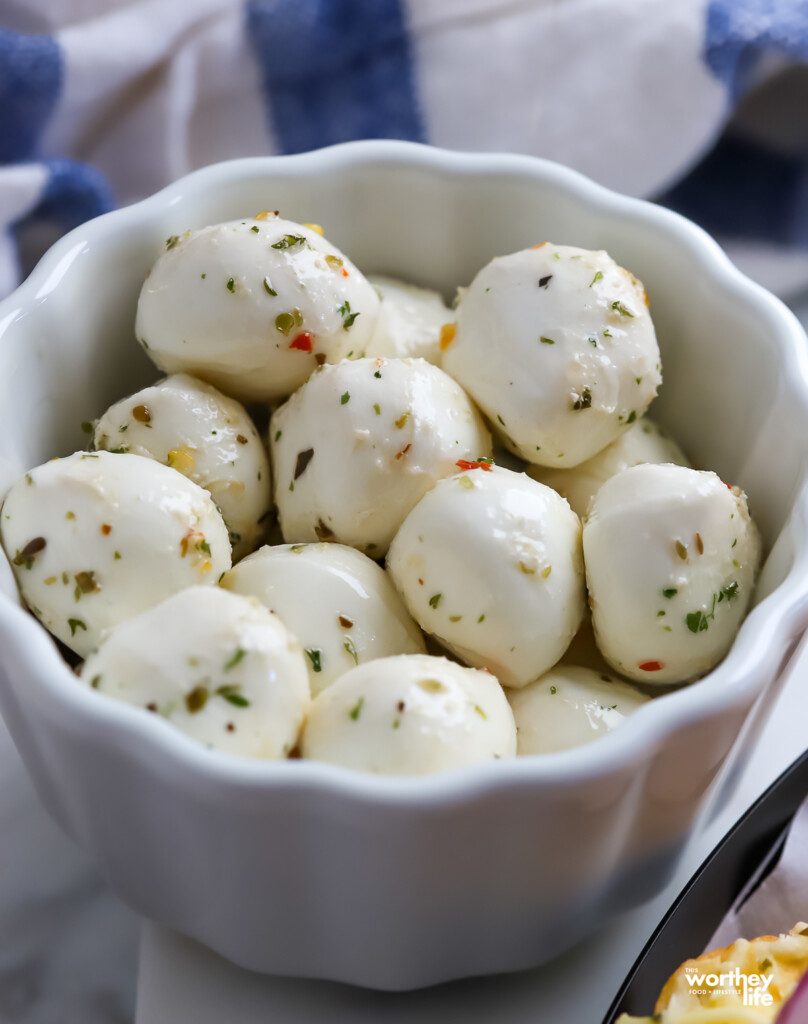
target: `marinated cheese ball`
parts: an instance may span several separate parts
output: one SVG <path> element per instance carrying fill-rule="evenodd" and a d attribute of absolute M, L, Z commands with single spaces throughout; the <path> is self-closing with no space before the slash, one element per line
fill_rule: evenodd
<path fill-rule="evenodd" d="M 615 728 L 650 698 L 633 687 L 609 674 L 582 667 L 564 665 L 556 667 L 522 689 L 507 691 L 517 730 L 517 754 L 522 755 L 546 754 L 569 749 L 589 743 Z"/>
<path fill-rule="evenodd" d="M 441 365 L 441 342 L 454 334 L 454 314 L 445 304 L 439 293 L 390 278 L 370 276 L 369 281 L 381 295 L 381 306 L 375 331 L 364 353 L 367 357 L 410 358 L 420 357 L 435 365 Z"/>
<path fill-rule="evenodd" d="M 334 540 L 360 549 L 376 558 L 382 557 L 400 524 L 413 506 L 439 479 L 459 472 L 459 464 L 489 456 L 492 442 L 481 418 L 461 388 L 443 371 L 422 360 L 378 359 L 348 361 L 320 368 L 303 387 L 271 416 L 270 441 L 279 518 L 284 539 L 290 543 Z"/>
<path fill-rule="evenodd" d="M 271 487 L 268 457 L 263 443 L 244 407 L 206 383 L 184 374 L 176 374 L 111 406 L 95 425 L 94 442 L 96 449 L 130 453 L 155 459 L 178 471 L 208 491 L 221 511 L 229 532 L 235 559 L 253 551 L 261 539 L 271 499 Z"/>
<path fill-rule="evenodd" d="M 745 494 L 738 488 L 731 488 L 715 474 L 679 466 L 646 464 L 626 469 L 610 479 L 598 490 L 584 524 L 583 544 L 594 629 L 599 648 L 612 667 L 626 677 L 646 683 L 674 683 L 690 681 L 710 671 L 727 653 L 749 606 L 760 556 L 759 534 L 749 515 Z"/>
<path fill-rule="evenodd" d="M 166 601 L 113 628 L 83 666 L 81 677 L 89 686 L 110 697 L 153 712 L 205 746 L 242 757 L 265 759 L 284 758 L 295 746 L 311 701 L 302 647 L 280 620 L 258 602 L 214 587 L 193 586 L 170 597 Z"/>
<path fill-rule="evenodd" d="M 265 212 L 254 218 L 217 224 L 170 238 L 142 287 L 137 310 L 136 336 L 156 365 L 166 373 L 190 372 L 242 400 L 268 400 L 289 395 L 309 377 L 319 360 L 333 362 L 363 351 L 375 329 L 380 303 L 376 291 L 358 269 L 313 227 L 292 222 Z"/>
<path fill-rule="evenodd" d="M 209 494 L 195 483 L 156 461 L 128 454 L 78 452 L 66 458 L 53 460 L 30 471 L 12 486 L 5 499 L 0 520 L 0 533 L 24 600 L 43 624 L 60 640 L 83 658 L 98 646 L 102 633 L 193 584 L 214 584 L 232 563 L 226 525 Z"/>
<path fill-rule="evenodd" d="M 342 544 L 323 544 L 266 546 L 245 559 L 223 577 L 221 586 L 243 595 L 253 595 L 279 616 L 300 641 L 306 653 L 312 694 L 317 694 L 358 664 L 396 654 L 424 653 L 425 649 L 421 632 L 410 616 L 385 572 L 366 555 Z"/>
<path fill-rule="evenodd" d="M 527 471 L 531 477 L 551 487 L 567 499 L 572 509 L 581 517 L 585 516 L 591 499 L 605 481 L 624 469 L 646 463 L 669 463 L 686 466 L 691 465 L 675 441 L 663 435 L 658 426 L 646 417 L 635 422 L 615 441 L 587 461 L 570 469 L 554 469 L 530 465 Z"/>
<path fill-rule="evenodd" d="M 459 295 L 456 337 L 444 353 L 442 367 L 467 390 L 489 419 L 505 446 L 531 463 L 559 468 L 577 466 L 613 442 L 647 409 L 661 381 L 659 350 L 642 283 L 616 264 L 606 252 L 546 244 L 492 260 Z"/>
<path fill-rule="evenodd" d="M 347 672 L 314 699 L 301 742 L 302 757 L 378 774 L 405 776 L 425 775 L 516 755 L 516 735 L 512 712 L 497 678 L 483 671 L 466 668 L 444 658 L 421 654 L 393 656 L 368 662 Z"/>
<path fill-rule="evenodd" d="M 417 623 L 466 663 L 490 669 L 505 686 L 520 687 L 537 678 L 560 660 L 581 623 L 586 609 L 580 522 L 565 500 L 549 488 L 520 473 L 497 467 L 474 469 L 437 484 L 412 510 L 394 539 L 387 558 L 388 570 Z"/>

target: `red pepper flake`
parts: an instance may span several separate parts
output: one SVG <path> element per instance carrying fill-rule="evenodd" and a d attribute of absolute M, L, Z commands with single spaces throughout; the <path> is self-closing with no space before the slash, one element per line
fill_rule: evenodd
<path fill-rule="evenodd" d="M 404 456 L 405 456 L 412 446 L 409 442 L 404 448 L 395 455 L 395 459 L 400 460 Z"/>
<path fill-rule="evenodd" d="M 112 530 L 112 526 L 109 524 L 101 524 L 101 531 L 103 535 L 108 536 Z"/>
<path fill-rule="evenodd" d="M 655 660 L 647 661 L 638 664 L 638 668 L 642 671 L 652 672 L 661 670 L 665 664 Z"/>
<path fill-rule="evenodd" d="M 456 460 L 456 465 L 462 470 L 482 469 L 489 472 L 492 468 L 492 463 L 485 461 L 470 461 L 463 459 Z"/>
<path fill-rule="evenodd" d="M 290 344 L 288 348 L 306 352 L 311 352 L 313 347 L 312 337 L 309 332 L 303 332 L 296 336 Z"/>
<path fill-rule="evenodd" d="M 349 276 L 349 272 L 343 267 L 341 272 L 343 277 L 347 277 Z"/>
<path fill-rule="evenodd" d="M 248 444 L 248 440 L 243 434 L 238 434 L 236 439 L 239 444 L 244 445 Z"/>

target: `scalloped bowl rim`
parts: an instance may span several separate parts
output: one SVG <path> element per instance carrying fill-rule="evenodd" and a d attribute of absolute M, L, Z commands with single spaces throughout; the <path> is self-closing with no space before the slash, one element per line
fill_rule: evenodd
<path fill-rule="evenodd" d="M 803 481 L 791 510 L 794 562 L 780 585 L 749 613 L 724 661 L 700 681 L 645 704 L 614 731 L 585 746 L 544 756 L 512 758 L 426 776 L 399 777 L 379 776 L 314 761 L 265 761 L 244 759 L 205 748 L 169 724 L 122 702 L 103 699 L 78 682 L 45 628 L 6 595 L 0 595 L 0 631 L 6 644 L 16 649 L 45 696 L 53 699 L 61 712 L 89 728 L 103 730 L 148 755 L 160 756 L 200 781 L 250 790 L 286 787 L 303 792 L 311 790 L 367 802 L 429 807 L 449 801 L 465 802 L 504 788 L 546 785 L 562 788 L 607 775 L 609 771 L 647 758 L 669 734 L 735 706 L 742 699 L 751 703 L 760 695 L 758 680 L 768 659 L 780 658 L 790 632 L 808 616 L 808 482 Z M 85 223 L 62 237 L 47 251 L 25 282 L 0 304 L 0 331 L 58 286 L 51 277 L 64 259 L 92 237 L 125 230 L 127 226 L 168 209 L 186 196 L 203 192 L 209 183 L 252 176 L 278 166 L 306 175 L 371 163 L 406 164 L 450 176 L 525 175 L 568 193 L 576 200 L 654 227 L 661 235 L 676 236 L 718 285 L 754 304 L 768 320 L 782 360 L 808 419 L 808 352 L 802 326 L 782 302 L 738 270 L 710 235 L 682 216 L 644 200 L 624 196 L 554 162 L 524 155 L 452 152 L 414 143 L 390 141 L 350 142 L 298 155 L 245 158 L 214 164 L 183 177 L 148 198 Z"/>

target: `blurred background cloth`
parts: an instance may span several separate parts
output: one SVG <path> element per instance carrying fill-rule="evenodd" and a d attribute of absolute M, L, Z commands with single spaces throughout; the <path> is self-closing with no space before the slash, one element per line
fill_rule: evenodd
<path fill-rule="evenodd" d="M 738 246 L 739 262 L 753 261 L 759 246 L 778 248 L 777 285 L 808 283 L 808 147 L 808 63 L 808 2 L 795 0 L 0 0 L 0 295 L 8 293 L 55 234 L 99 213 L 145 196 L 198 166 L 236 156 L 296 152 L 357 138 L 402 138 L 458 149 L 515 151 L 550 157 L 625 193 L 661 199 Z"/>

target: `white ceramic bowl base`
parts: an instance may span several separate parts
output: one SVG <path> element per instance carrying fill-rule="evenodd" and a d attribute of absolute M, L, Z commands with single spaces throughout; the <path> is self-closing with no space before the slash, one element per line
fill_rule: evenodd
<path fill-rule="evenodd" d="M 44 803 L 71 836 L 94 855 L 112 886 L 139 912 L 203 942 L 243 966 L 272 973 L 332 979 L 386 989 L 406 989 L 476 974 L 526 968 L 549 958 L 665 884 L 705 795 L 756 699 L 772 683 L 808 618 L 808 493 L 805 488 L 808 427 L 808 371 L 801 327 L 778 301 L 737 273 L 707 235 L 668 211 L 609 193 L 565 169 L 528 157 L 450 154 L 407 143 L 356 143 L 302 156 L 236 161 L 197 172 L 146 201 L 82 226 L 57 243 L 27 282 L 0 306 L 0 494 L 27 468 L 87 443 L 79 424 L 158 376 L 132 337 L 140 283 L 166 237 L 210 223 L 278 207 L 287 218 L 323 224 L 326 234 L 368 273 L 385 273 L 451 292 L 492 257 L 546 240 L 607 250 L 647 285 L 663 357 L 665 383 L 652 413 L 696 462 L 745 487 L 770 555 L 754 607 L 725 662 L 701 683 L 645 705 L 616 731 L 586 747 L 542 758 L 513 759 L 427 779 L 383 779 L 306 762 L 251 763 L 204 750 L 159 719 L 80 687 L 47 635 L 19 605 L 9 566 L 1 561 L 0 706 Z"/>

